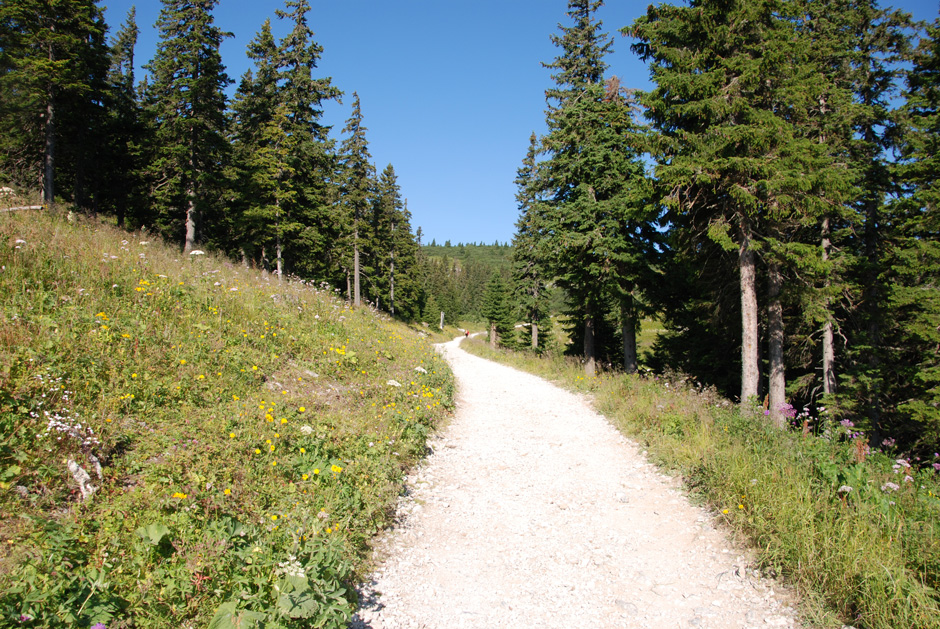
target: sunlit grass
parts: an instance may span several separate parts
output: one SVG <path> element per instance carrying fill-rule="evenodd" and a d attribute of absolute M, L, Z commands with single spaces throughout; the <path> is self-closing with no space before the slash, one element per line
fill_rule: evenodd
<path fill-rule="evenodd" d="M 299 282 L 281 282 L 209 254 L 184 255 L 144 234 L 129 234 L 90 220 L 67 220 L 50 212 L 0 216 L 0 491 L 0 626 L 29 617 L 33 626 L 207 626 L 212 620 L 227 628 L 240 616 L 283 626 L 344 626 L 355 596 L 350 586 L 367 566 L 369 538 L 387 523 L 405 471 L 425 451 L 425 436 L 452 404 L 452 376 L 424 334 L 366 310 L 354 310 L 330 292 Z"/>
<path fill-rule="evenodd" d="M 742 414 L 736 406 L 680 376 L 643 377 L 612 373 L 586 379 L 577 360 L 555 356 L 537 358 L 522 352 L 494 351 L 478 340 L 463 343 L 467 351 L 535 373 L 568 388 L 592 395 L 597 408 L 621 431 L 640 442 L 657 464 L 682 476 L 689 490 L 708 503 L 735 536 L 754 547 L 761 569 L 784 576 L 804 597 L 803 611 L 810 622 L 824 626 L 841 626 L 842 622 L 865 628 L 940 627 L 940 486 L 932 462 L 911 461 L 896 454 L 869 451 L 860 440 L 852 438 L 853 430 L 826 418 L 814 418 L 820 437 L 775 429 L 765 421 L 762 408 Z"/>

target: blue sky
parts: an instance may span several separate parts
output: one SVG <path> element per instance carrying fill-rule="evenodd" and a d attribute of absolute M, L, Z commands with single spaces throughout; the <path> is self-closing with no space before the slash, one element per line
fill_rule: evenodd
<path fill-rule="evenodd" d="M 392 163 L 413 218 L 413 228 L 422 227 L 425 242 L 505 242 L 511 240 L 517 215 L 513 178 L 527 149 L 530 133 L 544 131 L 544 90 L 551 85 L 550 72 L 539 64 L 553 61 L 558 52 L 549 39 L 561 23 L 567 25 L 567 0 L 310 0 L 309 23 L 324 51 L 319 66 L 319 76 L 332 77 L 334 85 L 346 93 L 342 104 L 328 104 L 323 122 L 333 126 L 335 138 L 349 116 L 353 90 L 359 93 L 371 153 L 379 170 Z M 250 67 L 244 48 L 269 17 L 276 37 L 290 29 L 273 14 L 284 2 L 221 0 L 214 13 L 216 25 L 234 34 L 222 45 L 222 56 L 230 77 L 236 80 Z M 609 73 L 618 75 L 625 87 L 649 89 L 647 68 L 629 51 L 630 41 L 616 32 L 645 12 L 648 2 L 612 0 L 597 13 L 606 31 L 614 34 L 614 53 L 608 57 Z M 139 67 L 152 59 L 159 34 L 154 27 L 161 5 L 158 0 L 106 0 L 106 18 L 113 34 L 119 30 L 131 5 L 136 5 L 140 35 L 135 56 Z M 916 19 L 934 20 L 938 13 L 938 0 L 905 0 L 891 4 L 912 12 Z"/>

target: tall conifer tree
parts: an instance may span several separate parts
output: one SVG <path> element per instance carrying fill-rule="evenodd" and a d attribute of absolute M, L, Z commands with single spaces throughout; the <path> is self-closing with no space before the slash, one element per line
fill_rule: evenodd
<path fill-rule="evenodd" d="M 351 299 L 356 306 L 361 305 L 361 258 L 363 243 L 368 241 L 366 219 L 374 188 L 374 173 L 365 133 L 367 129 L 362 123 L 362 114 L 358 95 L 354 91 L 352 112 L 342 132 L 350 134 L 343 142 L 341 149 L 343 172 L 342 198 L 345 210 L 344 223 L 345 238 L 347 242 L 351 259 L 351 267 L 347 266 L 347 273 L 352 272 L 352 292 Z"/>
<path fill-rule="evenodd" d="M 230 83 L 218 51 L 222 40 L 229 35 L 213 25 L 212 11 L 218 0 L 162 0 L 163 6 L 157 24 L 161 37 L 155 57 L 147 67 L 152 76 L 147 95 L 148 116 L 154 130 L 155 147 L 150 168 L 151 192 L 155 204 L 157 225 L 171 239 L 182 243 L 184 253 L 190 253 L 200 236 L 200 219 L 219 209 L 223 157 L 228 146 L 224 136 L 226 98 L 223 90 Z"/>

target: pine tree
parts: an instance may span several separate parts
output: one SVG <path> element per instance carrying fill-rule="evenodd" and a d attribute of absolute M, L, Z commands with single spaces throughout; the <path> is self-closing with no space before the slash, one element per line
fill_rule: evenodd
<path fill-rule="evenodd" d="M 155 57 L 147 67 L 152 76 L 147 95 L 148 116 L 154 131 L 155 147 L 149 172 L 158 228 L 171 239 L 183 243 L 184 254 L 193 250 L 201 229 L 200 217 L 207 218 L 212 211 L 219 211 L 222 167 L 227 146 L 224 135 L 226 97 L 223 90 L 230 82 L 221 60 L 219 49 L 222 40 L 229 35 L 213 25 L 212 11 L 218 0 L 162 0 L 163 6 L 157 24 L 161 37 Z"/>
<path fill-rule="evenodd" d="M 373 203 L 373 214 L 371 227 L 372 239 L 371 250 L 373 282 L 377 291 L 376 298 L 392 314 L 408 319 L 417 317 L 418 284 L 415 277 L 417 270 L 417 245 L 410 223 L 411 217 L 402 199 L 394 167 L 389 163 L 379 177 Z"/>
<path fill-rule="evenodd" d="M 350 134 L 343 142 L 341 148 L 343 175 L 342 200 L 345 210 L 345 240 L 348 244 L 352 265 L 347 267 L 347 274 L 352 271 L 353 287 L 352 300 L 355 306 L 361 305 L 361 258 L 363 243 L 368 241 L 366 220 L 374 189 L 374 173 L 365 133 L 367 129 L 362 123 L 362 114 L 358 95 L 354 91 L 352 112 L 342 132 Z"/>

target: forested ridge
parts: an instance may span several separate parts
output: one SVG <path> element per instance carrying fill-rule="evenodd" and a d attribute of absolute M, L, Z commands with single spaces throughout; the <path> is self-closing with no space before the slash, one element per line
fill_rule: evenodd
<path fill-rule="evenodd" d="M 559 56 L 547 64 L 554 83 L 545 91 L 547 132 L 535 135 L 517 174 L 519 217 L 514 244 L 514 281 L 524 321 L 538 321 L 546 316 L 544 295 L 552 283 L 566 291 L 574 348 L 592 375 L 597 361 L 622 364 L 627 372 L 637 371 L 636 332 L 642 315 L 655 315 L 665 323 L 648 367 L 680 370 L 747 404 L 761 404 L 771 422 L 822 433 L 833 419 L 853 426 L 871 447 L 900 447 L 934 464 L 940 444 L 940 253 L 937 174 L 940 20 L 928 25 L 872 1 L 818 0 L 693 1 L 679 6 L 656 4 L 619 32 L 649 68 L 653 89 L 635 91 L 610 72 L 604 58 L 615 41 L 595 16 L 600 0 L 570 0 L 567 21 L 553 38 Z"/>

